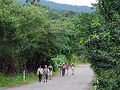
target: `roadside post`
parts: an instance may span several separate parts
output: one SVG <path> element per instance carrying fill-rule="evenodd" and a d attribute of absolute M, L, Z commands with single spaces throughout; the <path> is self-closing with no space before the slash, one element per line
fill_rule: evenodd
<path fill-rule="evenodd" d="M 23 72 L 23 82 L 25 82 L 25 69 Z"/>
<path fill-rule="evenodd" d="M 95 85 L 95 90 L 97 90 L 97 85 Z"/>

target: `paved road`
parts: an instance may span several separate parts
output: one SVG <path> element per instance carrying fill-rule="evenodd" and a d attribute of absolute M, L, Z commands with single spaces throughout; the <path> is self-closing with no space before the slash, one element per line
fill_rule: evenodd
<path fill-rule="evenodd" d="M 92 81 L 94 77 L 94 73 L 93 73 L 92 69 L 91 69 L 89 64 L 84 64 L 86 65 L 80 65 L 75 67 L 75 74 L 73 75 L 70 74 L 63 77 L 60 75 L 58 75 L 53 78 L 46 83 L 43 82 L 41 83 L 38 82 L 26 85 L 24 85 L 16 87 L 1 89 L 0 90 L 90 90 L 91 84 Z"/>

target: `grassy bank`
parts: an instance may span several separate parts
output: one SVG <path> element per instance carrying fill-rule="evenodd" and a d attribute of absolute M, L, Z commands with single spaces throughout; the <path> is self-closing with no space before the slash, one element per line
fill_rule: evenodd
<path fill-rule="evenodd" d="M 26 79 L 24 83 L 23 80 L 23 75 L 21 74 L 22 75 L 11 76 L 7 76 L 7 77 L 1 74 L 0 77 L 0 87 L 2 87 L 11 86 L 24 84 L 37 81 L 38 79 L 37 75 L 32 73 L 26 75 Z"/>
<path fill-rule="evenodd" d="M 24 83 L 23 80 L 23 75 L 21 74 L 22 75 L 11 76 L 7 76 L 7 77 L 2 74 L 0 74 L 0 89 L 2 87 L 6 87 L 18 85 L 26 84 L 38 81 L 38 77 L 37 74 L 31 73 L 27 74 L 26 75 L 26 79 Z M 58 72 L 53 72 L 53 76 L 54 75 L 58 74 Z"/>

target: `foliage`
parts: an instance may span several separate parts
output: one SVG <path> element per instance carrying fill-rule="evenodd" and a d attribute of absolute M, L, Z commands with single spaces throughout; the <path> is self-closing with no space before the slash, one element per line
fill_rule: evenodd
<path fill-rule="evenodd" d="M 38 79 L 38 78 L 37 74 L 30 73 L 32 74 L 26 74 L 26 80 L 27 81 L 23 82 L 23 75 L 22 74 L 15 76 L 3 76 L 5 75 L 1 76 L 0 77 L 0 87 L 10 86 L 23 84 L 32 82 L 36 82 Z"/>
<path fill-rule="evenodd" d="M 6 70 L 9 70 L 9 73 L 20 72 L 24 69 L 25 69 L 25 65 L 27 61 L 30 57 L 32 57 L 34 50 L 38 47 L 38 43 L 40 36 L 41 32 L 45 29 L 43 28 L 47 28 L 46 25 L 47 24 L 45 21 L 43 14 L 42 14 L 45 9 L 36 7 L 30 5 L 26 5 L 24 6 L 16 2 L 14 2 L 11 0 L 5 0 L 7 1 L 1 0 L 0 3 L 0 30 L 0 56 L 1 62 L 0 64 L 1 68 L 1 72 L 7 73 L 8 71 Z M 29 53 L 25 51 L 29 51 L 31 53 Z M 21 65 L 18 67 L 19 63 Z M 20 71 L 17 71 L 18 70 Z"/>
<path fill-rule="evenodd" d="M 66 55 L 58 55 L 57 57 L 53 58 L 52 57 L 50 62 L 53 66 L 55 71 L 57 71 L 58 68 L 60 63 L 62 64 L 65 63 L 63 64 L 68 64 L 68 61 L 66 57 L 64 56 Z"/>
<path fill-rule="evenodd" d="M 97 86 L 98 86 L 98 90 L 116 90 L 120 89 L 120 80 L 119 76 L 120 70 L 120 57 L 119 59 L 120 51 L 120 45 L 119 47 L 120 41 L 120 24 L 119 26 L 120 14 L 118 8 L 120 5 L 119 0 L 99 0 L 98 4 L 96 4 L 96 11 L 97 9 L 96 15 L 97 15 L 96 19 L 92 20 L 91 25 L 92 26 L 88 29 L 92 31 L 94 31 L 88 36 L 88 40 L 86 40 L 86 44 L 85 45 L 88 52 L 88 55 L 87 55 L 90 62 L 91 63 L 94 70 L 97 78 L 99 82 Z"/>
<path fill-rule="evenodd" d="M 19 3 L 12 0 L 0 0 L 0 62 L 1 60 L 0 67 L 0 72 L 1 72 L 7 75 L 20 73 L 24 70 L 31 72 L 35 72 L 40 65 L 45 66 L 43 65 L 51 63 L 57 71 L 58 64 L 64 62 L 67 64 L 85 62 L 89 60 L 99 82 L 97 85 L 99 90 L 116 90 L 120 89 L 120 74 L 119 76 L 120 70 L 120 45 L 119 47 L 120 41 L 120 15 L 119 8 L 120 4 L 119 0 L 99 0 L 97 4 L 93 4 L 97 11 L 95 13 L 78 13 L 70 11 L 52 11 L 44 7 L 35 4 L 35 0 L 33 3 L 29 0 L 31 4 L 27 4 L 23 5 Z"/>
<path fill-rule="evenodd" d="M 77 29 L 76 24 L 74 21 L 77 21 L 82 14 L 80 15 L 77 13 L 70 11 L 60 11 L 62 12 L 51 11 L 48 9 L 44 7 L 38 5 L 36 6 L 29 4 L 27 4 L 23 5 L 19 3 L 12 0 L 0 0 L 0 61 L 1 59 L 0 68 L 0 72 L 4 73 L 8 75 L 11 74 L 15 74 L 22 73 L 23 70 L 27 70 L 29 72 L 36 72 L 36 69 L 39 67 L 40 63 L 43 67 L 45 64 L 49 64 L 50 61 L 51 63 L 51 58 L 57 58 L 57 56 L 62 54 L 64 59 L 64 55 L 66 57 L 65 61 L 70 63 L 71 59 L 72 60 L 74 54 L 77 58 L 78 55 L 86 55 L 84 54 L 80 54 L 83 52 L 78 50 L 80 50 L 80 45 L 82 46 L 79 39 L 80 37 L 78 33 L 78 32 L 81 33 L 80 29 Z M 78 60 L 75 62 L 79 62 L 79 58 L 75 60 Z"/>

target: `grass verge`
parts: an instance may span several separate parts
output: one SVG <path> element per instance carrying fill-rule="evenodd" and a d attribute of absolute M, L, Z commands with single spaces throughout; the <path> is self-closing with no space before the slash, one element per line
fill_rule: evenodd
<path fill-rule="evenodd" d="M 23 80 L 23 75 L 22 74 L 14 76 L 7 76 L 7 77 L 1 74 L 0 75 L 0 87 L 5 87 L 18 85 L 25 84 L 32 82 L 38 81 L 37 80 L 38 78 L 36 74 L 31 73 L 26 75 L 26 79 L 24 83 Z"/>
<path fill-rule="evenodd" d="M 10 76 L 7 77 L 0 73 L 0 88 L 5 87 L 13 86 L 18 85 L 29 84 L 27 83 L 37 82 L 38 81 L 38 77 L 37 74 L 31 73 L 30 73 L 26 75 L 26 79 L 24 83 L 23 80 L 23 75 L 21 74 L 22 75 Z M 53 72 L 53 76 L 54 75 L 58 74 L 58 72 Z"/>

